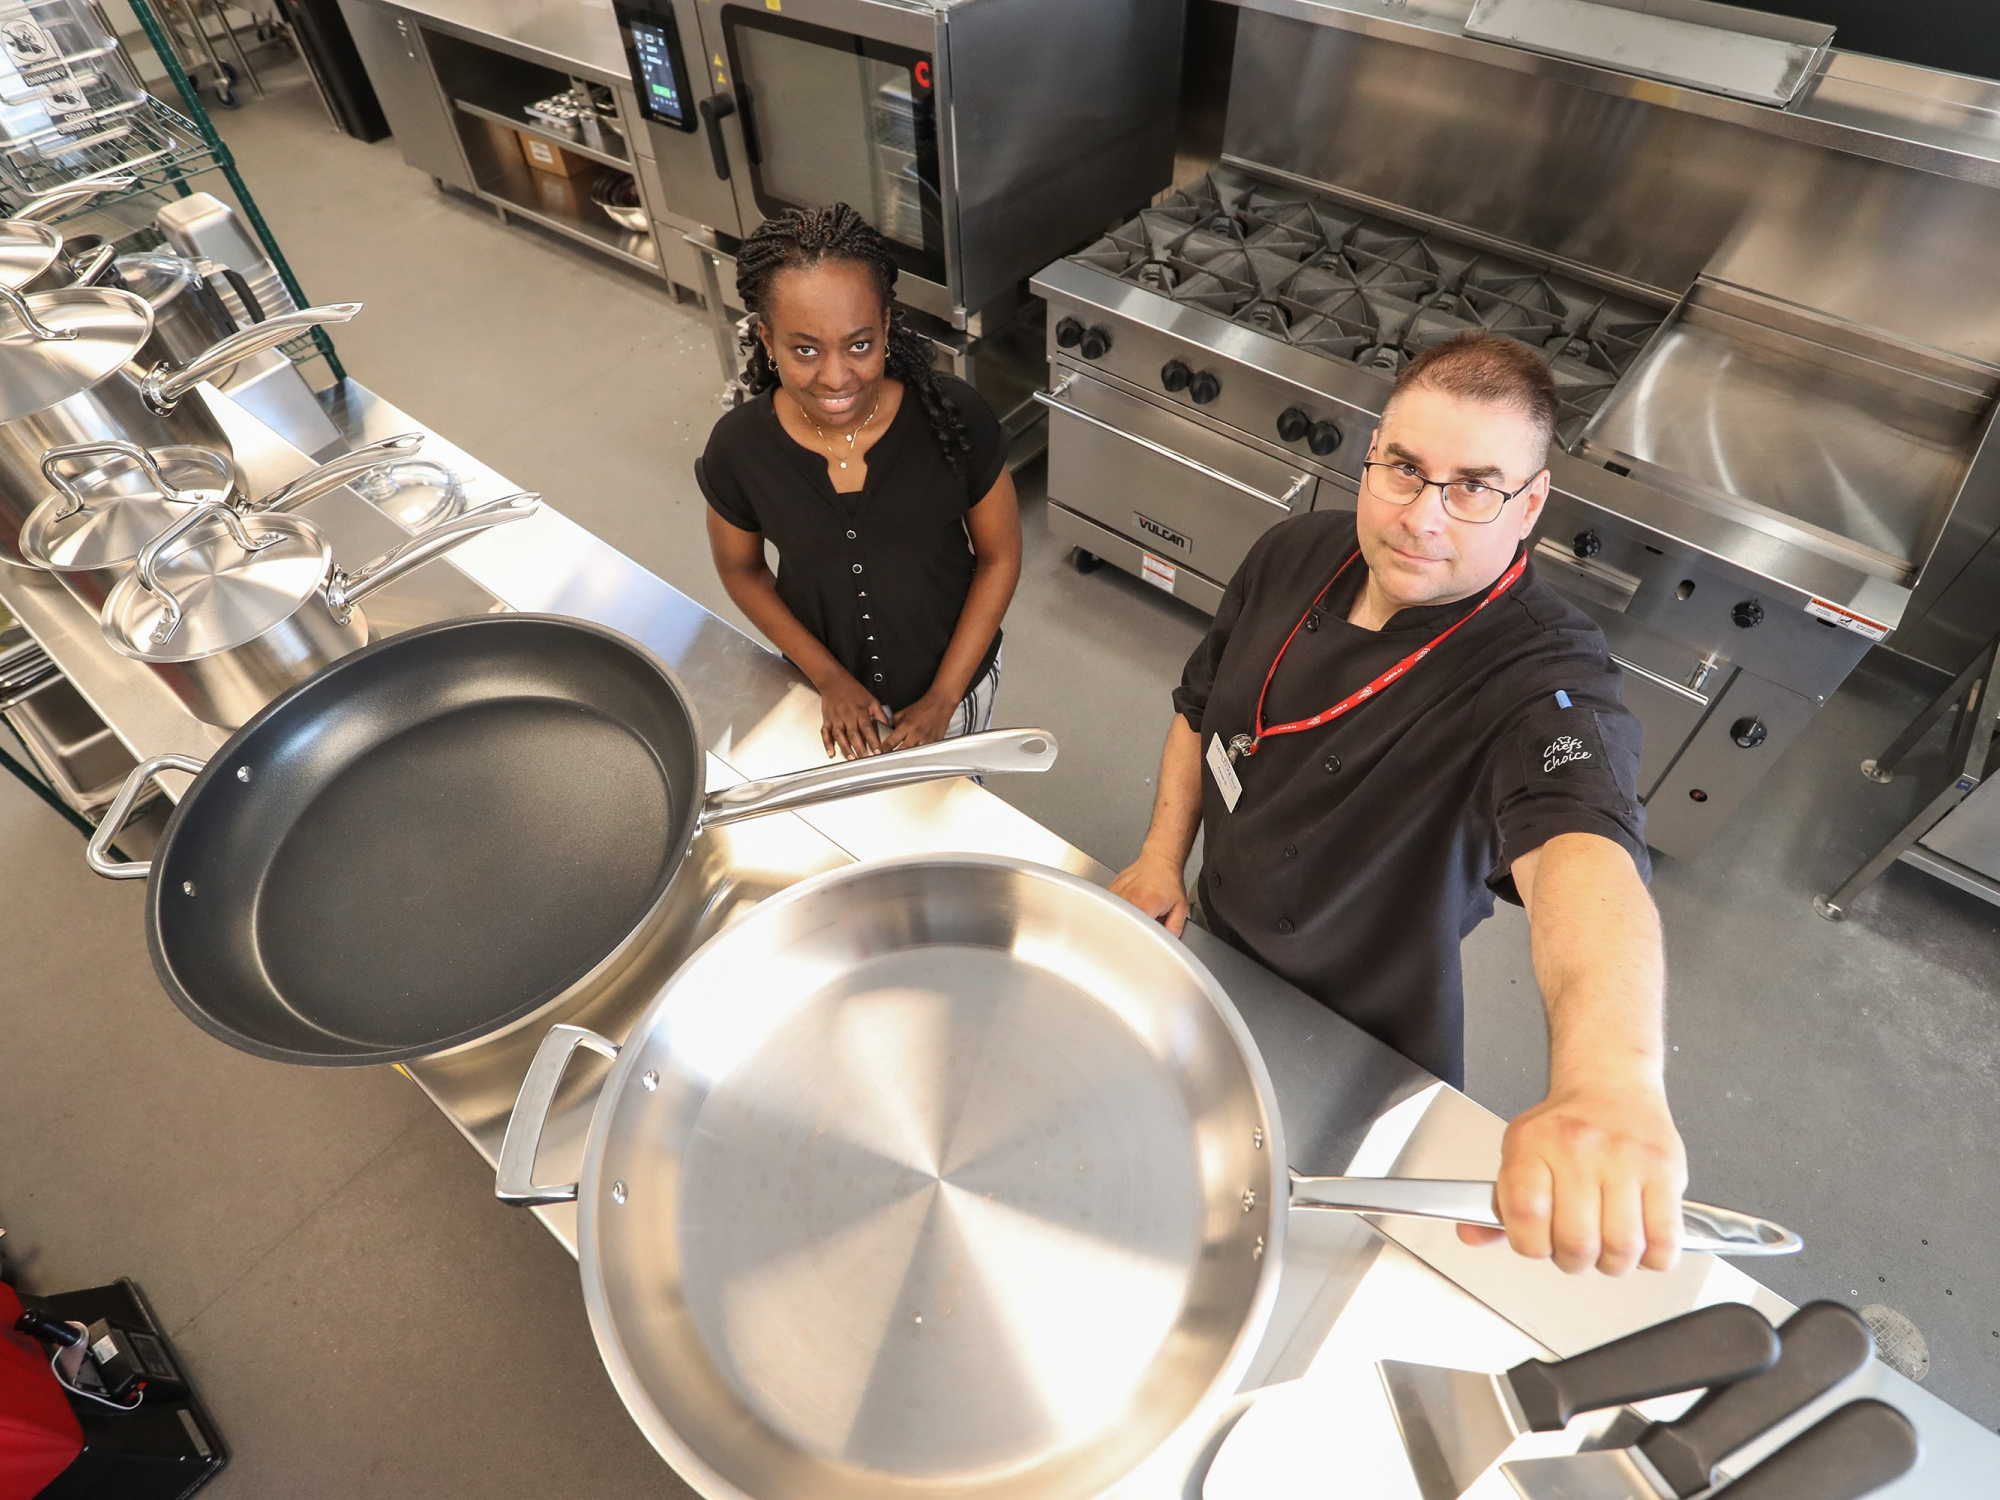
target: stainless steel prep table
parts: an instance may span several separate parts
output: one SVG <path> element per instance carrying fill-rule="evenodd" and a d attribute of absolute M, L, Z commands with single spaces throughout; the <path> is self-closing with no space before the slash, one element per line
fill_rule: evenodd
<path fill-rule="evenodd" d="M 1277 1310 L 1244 1389 L 1302 1378 L 1342 1411 L 1345 1476 L 1371 1497 L 1396 1495 L 1410 1482 L 1366 1362 L 1385 1350 L 1380 1338 L 1408 1337 L 1402 1356 L 1490 1365 L 1539 1349 L 1566 1354 L 1702 1304 L 1741 1299 L 1781 1317 L 1788 1305 L 1730 1263 L 1693 1255 L 1670 1275 L 1574 1279 L 1501 1250 L 1466 1250 L 1448 1225 L 1360 1219 L 1295 1211 Z M 820 758 L 817 698 L 788 664 L 550 507 L 535 517 L 480 537 L 370 601 L 378 631 L 502 607 L 579 615 L 627 632 L 672 664 L 688 687 L 708 733 L 711 785 L 809 765 Z M 1260 1045 L 1278 1091 L 1292 1165 L 1301 1171 L 1481 1177 L 1497 1166 L 1503 1122 L 1205 933 L 1191 929 L 1187 941 L 1229 991 Z M 677 889 L 680 954 L 760 899 L 801 877 L 854 860 L 933 850 L 981 850 L 1040 860 L 1103 882 L 1107 869 L 971 781 L 906 788 L 712 831 L 699 840 Z M 207 757 L 228 737 L 194 720 L 147 670 L 110 652 L 91 619 L 49 578 L 0 567 L 0 595 L 138 758 L 172 750 Z M 1838 1400 L 1871 1391 L 1901 1407 L 1919 1427 L 1927 1455 L 1915 1473 L 1882 1494 L 1909 1499 L 1977 1494 L 2000 1464 L 2000 1439 L 1878 1362 L 1837 1393 Z M 520 1079 L 542 1033 L 539 1028 L 404 1069 L 491 1165 Z M 204 386 L 258 494 L 308 468 L 312 460 L 271 429 Z M 402 537 L 399 527 L 344 489 L 305 507 L 350 567 Z M 1267 1440 L 1256 1474 L 1259 1493 L 1326 1492 L 1325 1438 L 1319 1432 Z M 541 1156 L 548 1181 L 579 1159 L 597 1073 L 577 1066 L 552 1113 Z M 1132 1497 L 1192 1493 L 1222 1431 L 1249 1403 L 1244 1397 L 1207 1441 L 1164 1455 L 1119 1489 Z M 422 426 L 351 380 L 335 392 L 330 414 L 352 445 Z M 515 487 L 434 433 L 424 454 L 459 470 L 475 501 Z M 637 992 L 569 1018 L 621 1039 L 650 995 Z M 574 1254 L 574 1208 L 536 1209 L 551 1232 Z M 1753 1458 L 1821 1413 L 1824 1400 L 1749 1452 Z M 1494 1474 L 1474 1494 L 1508 1493 Z"/>

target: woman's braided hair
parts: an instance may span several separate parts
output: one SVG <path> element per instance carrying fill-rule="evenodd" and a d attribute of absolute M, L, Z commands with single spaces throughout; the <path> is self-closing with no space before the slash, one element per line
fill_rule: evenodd
<path fill-rule="evenodd" d="M 881 234 L 856 210 L 844 202 L 811 209 L 791 209 L 767 219 L 740 244 L 736 269 L 737 288 L 746 308 L 762 325 L 772 284 L 780 270 L 808 268 L 827 260 L 847 261 L 866 268 L 889 314 L 884 372 L 917 394 L 944 460 L 956 472 L 969 445 L 962 416 L 945 392 L 931 358 L 931 343 L 908 325 L 903 310 L 892 301 L 898 271 Z M 746 357 L 743 384 L 753 396 L 772 390 L 781 384 L 776 368 L 754 326 L 740 341 Z"/>

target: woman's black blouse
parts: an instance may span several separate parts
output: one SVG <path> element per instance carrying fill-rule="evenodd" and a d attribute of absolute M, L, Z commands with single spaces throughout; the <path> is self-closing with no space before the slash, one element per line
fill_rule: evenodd
<path fill-rule="evenodd" d="M 696 478 L 709 505 L 732 526 L 763 534 L 778 550 L 777 591 L 781 600 L 850 672 L 894 713 L 928 692 L 949 645 L 970 589 L 975 564 L 964 516 L 992 490 L 1005 466 L 1006 440 L 1002 426 L 972 386 L 947 376 L 941 385 L 961 415 L 970 450 L 960 454 L 957 473 L 947 464 L 916 392 L 907 389 L 888 430 L 866 454 L 866 483 L 856 494 L 839 494 L 830 483 L 825 454 L 801 446 L 783 429 L 768 391 L 720 418 L 696 467 Z M 997 632 L 971 681 L 987 672 L 1001 643 Z"/>

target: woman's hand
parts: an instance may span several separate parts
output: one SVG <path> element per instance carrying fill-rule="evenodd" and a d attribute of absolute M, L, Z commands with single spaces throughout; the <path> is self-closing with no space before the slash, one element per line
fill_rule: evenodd
<path fill-rule="evenodd" d="M 937 742 L 943 738 L 958 707 L 958 700 L 944 700 L 931 692 L 895 715 L 893 728 L 882 738 L 883 749 L 904 749 Z"/>
<path fill-rule="evenodd" d="M 892 722 L 890 714 L 851 674 L 841 671 L 821 687 L 822 709 L 822 740 L 828 757 L 838 755 L 848 759 L 878 754 L 884 749 L 878 725 L 887 726 Z"/>

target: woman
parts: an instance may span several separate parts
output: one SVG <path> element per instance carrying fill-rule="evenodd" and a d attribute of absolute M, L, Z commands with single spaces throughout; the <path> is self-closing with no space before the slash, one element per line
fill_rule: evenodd
<path fill-rule="evenodd" d="M 836 204 L 768 219 L 739 248 L 736 285 L 756 327 L 746 341 L 746 384 L 755 397 L 718 421 L 695 473 L 709 505 L 708 534 L 719 577 L 732 600 L 819 689 L 826 751 L 854 758 L 988 728 L 1000 669 L 1000 625 L 1021 571 L 1021 526 L 1001 426 L 973 388 L 932 368 L 929 347 L 891 303 L 897 270 L 880 235 L 848 204 Z M 764 557 L 767 539 L 777 547 L 780 567 L 774 579 Z"/>

